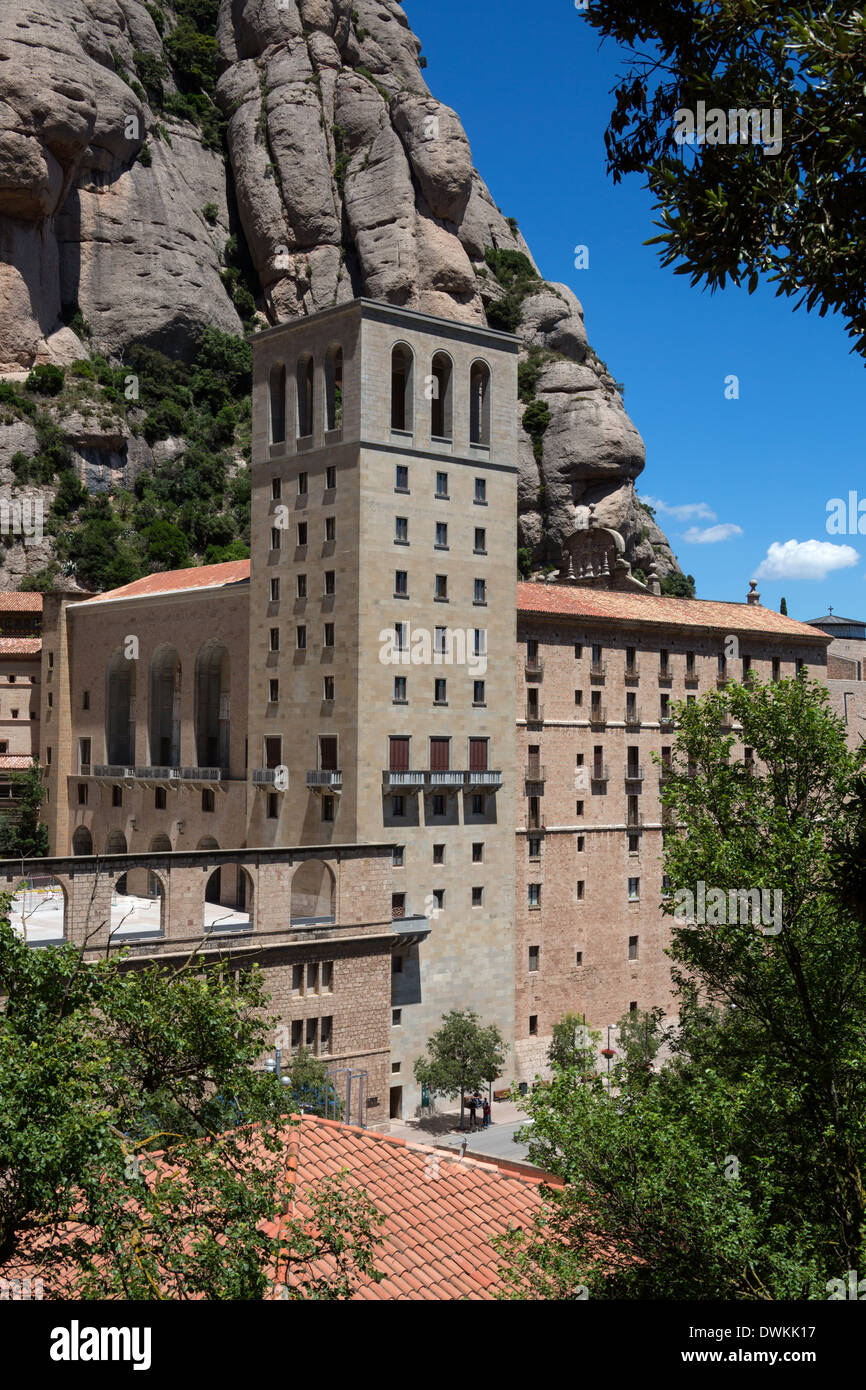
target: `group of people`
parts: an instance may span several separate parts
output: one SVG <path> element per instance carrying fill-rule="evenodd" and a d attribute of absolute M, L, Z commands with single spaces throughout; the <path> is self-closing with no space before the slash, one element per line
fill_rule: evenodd
<path fill-rule="evenodd" d="M 474 1131 L 479 1128 L 488 1128 L 491 1122 L 491 1109 L 489 1101 L 476 1092 L 468 1097 L 466 1102 L 469 1113 L 469 1130 Z"/>

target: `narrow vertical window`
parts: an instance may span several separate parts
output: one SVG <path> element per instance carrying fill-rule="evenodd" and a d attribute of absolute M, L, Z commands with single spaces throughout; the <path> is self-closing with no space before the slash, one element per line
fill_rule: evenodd
<path fill-rule="evenodd" d="M 490 370 L 484 362 L 475 362 L 470 369 L 470 442 L 476 444 L 489 447 L 490 441 Z"/>
<path fill-rule="evenodd" d="M 392 351 L 391 390 L 391 428 L 395 430 L 411 432 L 413 428 L 413 359 L 410 349 L 402 344 L 397 344 Z"/>
<path fill-rule="evenodd" d="M 453 431 L 452 364 L 448 354 L 438 353 L 433 356 L 430 386 L 432 392 L 431 407 L 431 438 L 451 440 Z"/>
<path fill-rule="evenodd" d="M 299 359 L 297 367 L 297 374 L 298 438 L 305 438 L 313 434 L 314 393 L 314 370 L 313 359 L 309 354 Z"/>
<path fill-rule="evenodd" d="M 269 377 L 270 415 L 270 444 L 277 444 L 285 442 L 286 434 L 286 370 L 284 365 L 274 365 L 271 369 Z"/>
<path fill-rule="evenodd" d="M 341 347 L 335 346 L 328 351 L 325 366 L 326 400 L 326 428 L 330 431 L 341 429 L 343 420 L 343 351 Z"/>

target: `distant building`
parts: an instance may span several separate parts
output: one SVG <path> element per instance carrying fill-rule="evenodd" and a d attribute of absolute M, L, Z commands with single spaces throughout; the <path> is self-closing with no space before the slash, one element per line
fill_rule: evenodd
<path fill-rule="evenodd" d="M 28 770 L 39 754 L 42 594 L 36 593 L 0 592 L 0 814 L 5 807 L 14 805 L 16 798 L 15 774 Z"/>
<path fill-rule="evenodd" d="M 846 723 L 849 745 L 856 749 L 866 736 L 866 622 L 842 617 L 833 613 L 832 607 L 824 617 L 807 620 L 808 624 L 826 633 L 832 640 L 828 649 L 827 668 L 827 683 L 833 707 Z"/>

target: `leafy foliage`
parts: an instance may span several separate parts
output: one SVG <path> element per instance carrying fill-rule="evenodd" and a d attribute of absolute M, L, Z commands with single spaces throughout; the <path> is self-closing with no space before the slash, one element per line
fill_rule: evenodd
<path fill-rule="evenodd" d="M 672 923 L 673 975 L 681 1007 L 669 1059 L 655 1072 L 646 1065 L 662 1034 L 659 1015 L 622 1019 L 624 1055 L 608 1090 L 600 1077 L 578 1086 L 574 1067 L 557 1067 L 552 1085 L 528 1097 L 530 1158 L 568 1181 L 565 1189 L 549 1191 L 544 1212 L 531 1232 L 503 1239 L 511 1296 L 569 1298 L 579 1289 L 605 1298 L 766 1299 L 826 1296 L 827 1281 L 859 1266 L 864 1254 L 866 1127 L 866 888 L 862 864 L 866 840 L 866 753 L 847 751 L 843 724 L 830 711 L 826 689 L 804 677 L 768 685 L 733 683 L 677 710 L 679 734 L 663 796 L 668 818 L 664 863 L 671 890 L 662 907 L 672 915 L 703 882 L 727 893 L 751 887 L 782 894 L 778 924 L 736 910 L 718 924 L 702 923 L 698 912 Z M 754 749 L 754 769 L 730 756 L 734 738 L 719 731 L 725 713 L 741 726 L 741 742 Z"/>
<path fill-rule="evenodd" d="M 862 11 L 851 5 L 778 4 L 775 0 L 720 0 L 712 5 L 696 5 L 690 0 L 634 5 L 625 0 L 593 0 L 584 16 L 599 34 L 626 46 L 628 53 L 605 138 L 609 170 L 617 182 L 633 171 L 648 177 L 662 232 L 649 243 L 659 245 L 662 263 L 715 291 L 729 281 L 755 291 L 762 275 L 799 305 L 842 313 L 856 352 L 866 357 L 866 201 L 864 197 L 863 85 L 866 68 Z M 674 137 L 676 111 L 696 109 L 699 100 L 709 109 L 783 112 L 782 152 L 770 155 L 754 144 L 678 145 Z"/>
<path fill-rule="evenodd" d="M 27 771 L 11 773 L 10 780 L 18 804 L 13 809 L 0 813 L 0 858 L 39 857 L 47 855 L 49 847 L 47 827 L 41 822 L 40 815 L 45 792 L 42 782 L 40 766 L 37 759 Z"/>
<path fill-rule="evenodd" d="M 692 599 L 696 597 L 696 587 L 694 577 L 690 575 L 686 576 L 679 572 L 675 572 L 661 578 L 660 583 L 661 591 L 663 595 L 681 598 Z"/>
<path fill-rule="evenodd" d="M 416 1060 L 414 1070 L 416 1080 L 433 1094 L 444 1095 L 453 1099 L 460 1096 L 462 1122 L 465 1092 L 477 1090 L 486 1082 L 491 1082 L 503 1073 L 506 1059 L 506 1047 L 499 1029 L 494 1025 L 481 1026 L 477 1014 L 471 1010 L 459 1011 L 453 1010 L 443 1016 L 442 1027 L 428 1040 L 427 1055 Z"/>
<path fill-rule="evenodd" d="M 525 253 L 504 249 L 486 248 L 485 262 L 505 292 L 503 297 L 487 305 L 487 319 L 490 326 L 508 332 L 516 332 L 522 321 L 522 304 L 527 295 L 539 289 L 543 283 Z"/>

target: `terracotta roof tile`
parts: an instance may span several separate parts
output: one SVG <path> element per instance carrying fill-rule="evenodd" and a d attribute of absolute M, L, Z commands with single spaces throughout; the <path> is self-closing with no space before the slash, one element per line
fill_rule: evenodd
<path fill-rule="evenodd" d="M 685 599 L 641 593 L 537 582 L 520 582 L 517 586 L 518 612 L 568 617 L 702 628 L 728 632 L 759 632 L 765 635 L 796 638 L 826 644 L 826 636 L 814 628 L 757 604 Z"/>
<path fill-rule="evenodd" d="M 43 597 L 40 592 L 0 591 L 0 614 L 4 611 L 31 612 L 41 613 L 43 608 Z"/>
<path fill-rule="evenodd" d="M 42 648 L 42 637 L 9 637 L 0 636 L 0 656 L 31 656 L 36 657 L 40 656 Z"/>
<path fill-rule="evenodd" d="M 5 770 L 25 770 L 33 765 L 33 759 L 31 755 L 23 754 L 5 754 L 0 756 L 0 769 Z"/>
<path fill-rule="evenodd" d="M 248 582 L 250 573 L 250 559 L 150 574 L 129 584 L 95 596 L 84 602 L 96 603 L 108 600 L 140 598 L 195 589 L 217 588 Z"/>

